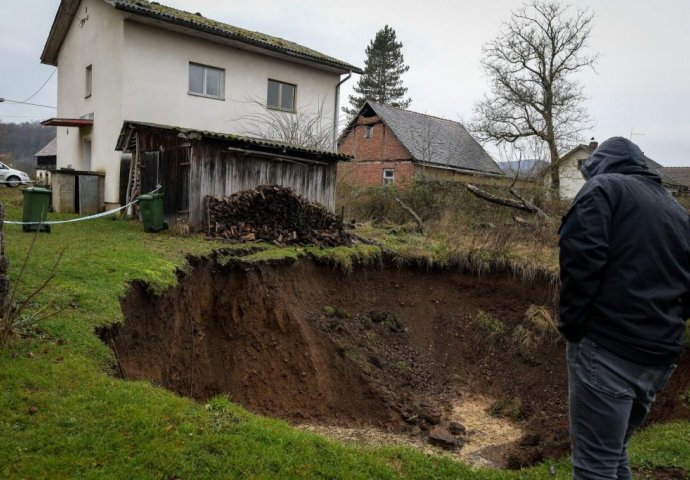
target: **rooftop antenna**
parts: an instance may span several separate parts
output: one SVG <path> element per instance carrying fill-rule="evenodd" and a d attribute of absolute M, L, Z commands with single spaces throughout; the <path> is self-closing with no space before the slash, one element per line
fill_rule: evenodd
<path fill-rule="evenodd" d="M 643 133 L 640 133 L 634 132 L 634 126 L 632 129 L 631 127 L 630 138 L 629 138 L 632 142 L 633 136 L 643 136 L 647 134 Z"/>

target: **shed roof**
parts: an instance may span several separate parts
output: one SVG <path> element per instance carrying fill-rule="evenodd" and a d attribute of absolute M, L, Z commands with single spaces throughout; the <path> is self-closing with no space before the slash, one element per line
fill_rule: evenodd
<path fill-rule="evenodd" d="M 36 157 L 40 157 L 57 156 L 57 139 L 53 138 L 50 142 L 43 147 L 40 151 L 35 154 Z"/>
<path fill-rule="evenodd" d="M 293 145 L 271 140 L 225 133 L 215 132 L 178 127 L 145 122 L 124 121 L 117 144 L 116 150 L 127 151 L 129 147 L 127 143 L 130 130 L 141 131 L 162 131 L 191 140 L 215 140 L 228 143 L 228 146 L 261 152 L 274 154 L 277 156 L 286 155 L 330 162 L 341 161 L 348 161 L 353 158 L 347 155 L 313 148 Z"/>
<path fill-rule="evenodd" d="M 492 158 L 459 122 L 367 101 L 358 114 L 351 122 L 348 128 L 352 127 L 357 118 L 361 115 L 366 117 L 376 115 L 385 123 L 417 162 L 426 164 L 465 170 L 475 171 L 487 174 L 503 176 L 503 172 Z"/>
<path fill-rule="evenodd" d="M 362 70 L 358 67 L 304 46 L 281 38 L 245 29 L 207 18 L 199 13 L 192 13 L 163 5 L 155 1 L 139 0 L 103 0 L 118 10 L 156 21 L 183 29 L 185 33 L 211 35 L 222 39 L 231 40 L 248 46 L 276 52 L 296 59 L 323 66 L 344 73 L 350 71 L 361 74 Z M 79 0 L 62 0 L 41 56 L 41 62 L 57 66 L 58 54 L 80 2 Z"/>

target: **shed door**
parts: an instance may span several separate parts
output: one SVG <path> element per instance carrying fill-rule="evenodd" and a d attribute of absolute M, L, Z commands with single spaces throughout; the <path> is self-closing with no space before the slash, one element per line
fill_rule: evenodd
<path fill-rule="evenodd" d="M 147 193 L 155 189 L 160 184 L 164 195 L 164 213 L 168 221 L 174 221 L 177 216 L 188 214 L 189 203 L 189 176 L 190 172 L 188 159 L 190 150 L 187 146 L 177 148 L 171 148 L 161 151 L 142 152 L 141 165 L 142 193 Z"/>
<path fill-rule="evenodd" d="M 94 175 L 78 175 L 78 212 L 83 215 L 89 215 L 98 213 L 100 205 L 99 198 L 99 177 Z"/>

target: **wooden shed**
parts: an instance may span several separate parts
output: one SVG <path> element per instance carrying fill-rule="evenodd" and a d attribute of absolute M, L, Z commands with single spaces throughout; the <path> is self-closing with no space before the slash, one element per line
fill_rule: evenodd
<path fill-rule="evenodd" d="M 204 224 L 204 199 L 206 195 L 225 196 L 266 184 L 278 185 L 292 188 L 296 193 L 333 211 L 335 207 L 335 197 L 337 162 L 352 159 L 346 155 L 290 145 L 262 139 L 140 122 L 127 121 L 123 123 L 116 150 L 132 153 L 132 160 L 121 176 L 127 202 L 141 193 L 150 192 L 160 185 L 164 194 L 164 213 L 169 224 L 181 217 L 186 218 L 190 227 L 196 230 L 202 229 Z"/>

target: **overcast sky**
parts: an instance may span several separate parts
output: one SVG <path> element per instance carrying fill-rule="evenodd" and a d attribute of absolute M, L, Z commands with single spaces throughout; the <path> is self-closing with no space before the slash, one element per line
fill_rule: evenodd
<path fill-rule="evenodd" d="M 495 0 L 452 2 L 445 0 L 382 0 L 360 3 L 313 0 L 256 0 L 249 2 L 218 0 L 160 0 L 164 4 L 194 12 L 199 11 L 206 17 L 288 39 L 362 67 L 364 50 L 377 31 L 386 24 L 394 28 L 403 44 L 403 55 L 411 70 L 403 77 L 413 103 L 409 109 L 455 120 L 472 118 L 474 104 L 487 89 L 487 81 L 482 75 L 479 65 L 482 45 L 496 35 L 500 25 L 522 2 L 514 0 Z M 589 49 L 601 55 L 595 72 L 587 72 L 579 76 L 585 87 L 588 110 L 596 125 L 585 137 L 596 137 L 600 141 L 615 135 L 630 137 L 652 158 L 666 166 L 690 166 L 690 0 L 573 0 L 573 5 L 594 10 L 595 20 Z M 40 64 L 39 58 L 60 0 L 0 0 L 0 97 L 21 101 L 33 94 L 53 72 L 54 67 Z M 50 109 L 0 103 L 0 121 L 15 122 L 51 117 L 55 111 Z M 30 102 L 56 106 L 56 74 Z M 342 101 L 346 102 L 357 75 L 345 85 Z"/>

